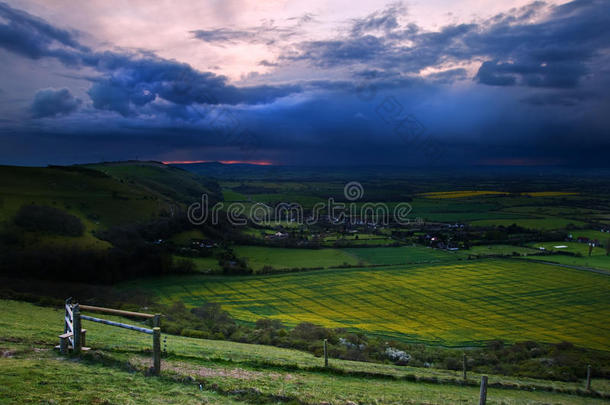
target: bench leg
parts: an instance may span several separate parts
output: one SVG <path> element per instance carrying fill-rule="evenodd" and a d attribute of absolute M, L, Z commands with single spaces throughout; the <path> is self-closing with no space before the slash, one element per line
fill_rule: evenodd
<path fill-rule="evenodd" d="M 84 329 L 81 333 L 81 344 L 84 348 L 86 345 L 86 332 Z"/>

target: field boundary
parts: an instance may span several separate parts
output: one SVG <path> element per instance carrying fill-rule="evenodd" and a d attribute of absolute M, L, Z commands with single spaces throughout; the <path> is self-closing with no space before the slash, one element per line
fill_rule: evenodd
<path fill-rule="evenodd" d="M 545 264 L 568 268 L 576 270 L 587 271 L 604 275 L 610 276 L 610 271 L 599 269 L 581 266 L 577 266 L 552 262 L 536 259 L 531 259 L 527 257 L 519 260 L 525 260 Z"/>

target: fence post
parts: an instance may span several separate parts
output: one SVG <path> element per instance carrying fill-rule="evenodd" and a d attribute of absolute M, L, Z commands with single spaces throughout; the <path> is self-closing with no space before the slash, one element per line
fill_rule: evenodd
<path fill-rule="evenodd" d="M 64 339 L 60 338 L 60 353 L 64 355 L 68 353 L 68 339 Z"/>
<path fill-rule="evenodd" d="M 586 389 L 587 391 L 591 390 L 591 365 L 588 365 L 587 368 L 587 372 Z"/>
<path fill-rule="evenodd" d="M 161 315 L 159 314 L 155 314 L 153 318 L 153 327 L 160 327 L 160 319 Z"/>
<path fill-rule="evenodd" d="M 80 353 L 82 345 L 81 338 L 81 321 L 79 303 L 73 305 L 73 340 L 74 344 L 73 351 L 76 354 Z"/>
<path fill-rule="evenodd" d="M 153 375 L 160 375 L 161 361 L 161 335 L 159 327 L 154 327 L 153 330 Z"/>
<path fill-rule="evenodd" d="M 479 405 L 486 405 L 487 387 L 488 378 L 487 376 L 483 376 L 481 377 L 480 396 Z"/>
<path fill-rule="evenodd" d="M 467 358 L 465 352 L 463 355 L 463 379 L 466 380 L 467 380 Z"/>
<path fill-rule="evenodd" d="M 328 367 L 328 356 L 327 343 L 327 339 L 324 339 L 324 361 L 325 367 Z"/>

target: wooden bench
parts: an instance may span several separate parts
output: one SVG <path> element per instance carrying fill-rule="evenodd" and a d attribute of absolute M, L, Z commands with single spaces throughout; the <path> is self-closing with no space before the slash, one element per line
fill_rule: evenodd
<path fill-rule="evenodd" d="M 73 336 L 73 332 L 68 332 L 58 336 L 60 340 L 60 345 L 55 347 L 60 350 L 60 352 L 64 354 L 68 352 L 69 346 L 69 338 Z M 86 351 L 91 349 L 87 347 L 84 347 L 86 343 L 86 329 L 81 329 L 81 350 Z"/>

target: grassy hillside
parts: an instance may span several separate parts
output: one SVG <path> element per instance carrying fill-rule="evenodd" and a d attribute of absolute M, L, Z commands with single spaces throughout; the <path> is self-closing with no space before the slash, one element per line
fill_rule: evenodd
<path fill-rule="evenodd" d="M 0 221 L 6 225 L 22 205 L 31 204 L 53 206 L 71 213 L 79 217 L 92 228 L 99 226 L 110 226 L 128 222 L 149 220 L 157 216 L 160 210 L 167 209 L 168 203 L 158 195 L 136 184 L 125 184 L 97 171 L 78 167 L 48 167 L 44 168 L 30 167 L 0 166 L 0 208 Z"/>
<path fill-rule="evenodd" d="M 181 203 L 190 203 L 200 200 L 202 193 L 217 197 L 214 190 L 216 186 L 214 182 L 186 171 L 160 164 L 143 162 L 118 163 L 82 166 L 52 167 L 30 167 L 0 166 L 0 226 L 7 226 L 21 206 L 31 204 L 52 206 L 78 216 L 87 226 L 88 231 L 102 227 L 147 221 L 157 218 L 160 213 L 169 213 L 173 207 Z"/>
<path fill-rule="evenodd" d="M 202 194 L 207 194 L 211 202 L 222 200 L 220 191 L 215 182 L 203 177 L 181 169 L 155 162 L 119 162 L 87 165 L 87 167 L 100 171 L 124 183 L 144 187 L 169 199 L 189 205 L 194 202 L 201 201 Z"/>
<path fill-rule="evenodd" d="M 188 227 L 183 214 L 187 203 L 200 200 L 203 193 L 213 194 L 215 183 L 188 172 L 156 163 L 138 162 L 128 162 L 90 166 L 46 167 L 22 167 L 0 166 L 0 274 L 30 276 L 46 278 L 69 278 L 92 282 L 110 282 L 137 274 L 141 275 L 168 272 L 173 269 L 170 254 L 161 246 L 153 245 L 152 240 L 166 239 Z"/>
<path fill-rule="evenodd" d="M 350 402 L 361 404 L 440 404 L 473 403 L 478 397 L 479 374 L 470 373 L 467 387 L 458 384 L 459 373 L 450 371 L 363 363 L 331 359 L 331 367 L 325 371 L 321 366 L 322 360 L 306 353 L 264 346 L 167 336 L 167 353 L 162 362 L 162 378 L 145 377 L 145 370 L 150 366 L 150 336 L 83 320 L 88 344 L 94 350 L 81 357 L 65 358 L 57 355 L 52 349 L 62 328 L 62 312 L 57 309 L 37 307 L 30 304 L 13 301 L 0 301 L 3 310 L 0 320 L 0 402 L 10 404 L 30 402 L 45 403 L 134 403 L 211 404 L 284 403 L 345 405 Z M 489 376 L 488 404 L 603 404 L 603 400 L 583 396 L 582 382 L 567 383 L 495 376 Z M 606 395 L 610 386 L 606 380 L 593 380 L 593 387 Z M 137 322 L 109 316 L 102 317 L 133 324 Z M 562 391 L 567 393 L 550 392 L 546 390 Z"/>
<path fill-rule="evenodd" d="M 610 318 L 610 278 L 606 275 L 537 263 L 514 260 L 479 260 L 444 265 L 396 266 L 384 268 L 317 271 L 305 273 L 250 277 L 184 277 L 137 281 L 137 287 L 148 290 L 164 302 L 182 301 L 188 306 L 197 306 L 205 302 L 218 302 L 237 319 L 252 322 L 264 317 L 279 319 L 290 326 L 305 321 L 329 327 L 341 327 L 413 341 L 419 341 L 447 346 L 462 346 L 479 345 L 489 340 L 500 339 L 505 341 L 532 340 L 543 342 L 569 341 L 580 346 L 606 350 L 610 349 L 610 330 L 606 320 Z"/>
<path fill-rule="evenodd" d="M 160 164 L 141 162 L 61 167 L 30 167 L 0 166 L 0 227 L 9 226 L 13 217 L 22 206 L 31 204 L 51 206 L 63 210 L 80 218 L 86 226 L 88 234 L 93 230 L 107 228 L 111 226 L 150 221 L 162 214 L 168 215 L 174 208 L 184 203 L 191 203 L 199 200 L 204 192 L 213 197 L 215 183 L 188 172 Z"/>

